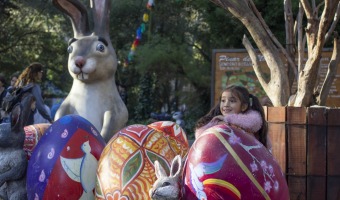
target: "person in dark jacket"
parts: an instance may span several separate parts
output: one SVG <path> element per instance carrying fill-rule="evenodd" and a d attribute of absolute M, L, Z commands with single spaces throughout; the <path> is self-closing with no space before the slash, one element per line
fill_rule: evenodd
<path fill-rule="evenodd" d="M 31 64 L 27 67 L 24 70 L 19 76 L 17 82 L 15 83 L 15 87 L 24 87 L 30 85 L 28 84 L 33 84 L 33 86 L 30 92 L 32 93 L 35 98 L 35 106 L 38 111 L 42 116 L 44 118 L 50 122 L 51 124 L 53 121 L 51 117 L 47 110 L 45 109 L 45 105 L 43 100 L 42 95 L 41 89 L 39 83 L 41 81 L 43 74 L 43 65 L 39 63 L 36 62 Z M 34 123 L 33 122 L 29 120 L 29 122 L 25 125 L 29 125 Z M 33 119 L 33 116 L 31 116 L 30 119 Z M 34 113 L 31 114 L 34 115 Z"/>

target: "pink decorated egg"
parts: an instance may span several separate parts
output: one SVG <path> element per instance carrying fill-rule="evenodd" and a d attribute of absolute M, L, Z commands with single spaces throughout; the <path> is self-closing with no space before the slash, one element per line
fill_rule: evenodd
<path fill-rule="evenodd" d="M 195 141 L 190 149 L 183 173 L 184 179 L 184 186 L 183 191 L 185 199 L 190 200 L 205 199 L 213 200 L 234 199 L 251 200 L 266 199 L 285 200 L 289 199 L 289 192 L 285 177 L 278 164 L 270 153 L 254 136 L 239 129 L 233 128 L 226 125 L 218 125 L 204 131 Z"/>
<path fill-rule="evenodd" d="M 150 199 L 148 193 L 156 179 L 154 167 L 154 161 L 158 160 L 165 168 L 169 172 L 172 160 L 177 155 L 186 156 L 188 151 L 189 147 L 185 132 L 175 122 L 165 121 L 153 123 L 147 126 L 143 125 L 131 125 L 121 130 L 115 134 L 104 149 L 100 158 L 97 173 L 96 199 L 115 199 L 134 200 L 141 199 L 145 200 Z"/>
<path fill-rule="evenodd" d="M 47 128 L 49 128 L 51 124 L 47 123 L 43 123 L 39 124 L 35 124 L 26 126 L 24 128 L 25 135 L 24 146 L 23 148 L 27 155 L 27 157 L 29 160 L 33 151 L 33 150 L 37 144 L 41 137 L 43 135 Z"/>
<path fill-rule="evenodd" d="M 41 137 L 38 143 L 34 149 L 31 157 L 28 163 L 27 176 L 27 194 L 29 200 L 48 199 L 94 199 L 94 191 L 96 179 L 96 171 L 101 153 L 105 146 L 105 142 L 102 137 L 93 125 L 85 119 L 77 115 L 67 115 L 54 122 L 45 132 Z"/>

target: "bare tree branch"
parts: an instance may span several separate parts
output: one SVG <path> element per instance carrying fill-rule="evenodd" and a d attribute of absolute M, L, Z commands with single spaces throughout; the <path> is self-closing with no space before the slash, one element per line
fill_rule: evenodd
<path fill-rule="evenodd" d="M 339 1 L 335 1 L 325 0 L 324 8 L 319 21 L 318 17 L 314 15 L 313 16 L 307 15 L 308 6 L 307 6 L 306 1 L 301 1 L 306 13 L 307 17 L 307 26 L 306 31 L 308 47 L 308 59 L 303 70 L 299 74 L 299 78 L 297 94 L 294 106 L 311 105 L 313 102 L 313 93 L 315 88 L 317 84 L 317 80 L 318 70 L 320 66 L 320 62 L 322 50 L 324 45 L 325 38 L 325 34 L 332 20 L 328 19 L 335 14 L 336 6 Z"/>
<path fill-rule="evenodd" d="M 210 62 L 212 61 L 210 56 L 205 52 L 204 51 L 202 48 L 194 43 L 193 43 L 186 41 L 184 42 L 188 45 L 196 48 L 206 60 Z"/>
<path fill-rule="evenodd" d="M 305 44 L 303 38 L 303 33 L 302 22 L 304 14 L 304 10 L 302 7 L 301 3 L 299 3 L 299 10 L 297 18 L 297 23 L 298 41 L 298 73 L 300 74 L 301 71 L 303 67 L 304 55 Z M 297 83 L 299 80 L 299 76 L 297 76 Z"/>
<path fill-rule="evenodd" d="M 304 11 L 306 14 L 307 19 L 308 19 L 312 18 L 313 14 L 313 11 L 308 1 L 309 0 L 300 0 L 300 2 L 301 4 L 304 9 Z"/>
<path fill-rule="evenodd" d="M 333 20 L 332 24 L 329 30 L 328 31 L 325 36 L 325 41 L 326 43 L 329 39 L 329 37 L 333 31 L 334 31 L 337 24 L 339 20 L 340 6 L 340 1 L 337 6 L 337 9 L 335 14 Z"/>
<path fill-rule="evenodd" d="M 258 58 L 255 51 L 250 42 L 246 36 L 244 34 L 242 42 L 246 49 L 252 61 L 254 70 L 256 75 L 259 80 L 260 83 L 266 92 L 267 91 L 269 90 L 268 85 L 263 76 L 263 72 L 261 70 L 259 63 Z"/>
<path fill-rule="evenodd" d="M 288 56 L 294 60 L 295 54 L 296 48 L 295 50 L 294 29 L 294 20 L 292 11 L 292 7 L 291 0 L 284 0 L 284 11 L 285 23 L 286 43 L 286 49 Z M 297 76 L 297 67 L 295 64 L 294 66 L 290 66 L 290 69 L 288 66 L 288 77 L 289 83 L 290 89 L 293 84 L 294 81 Z"/>
<path fill-rule="evenodd" d="M 228 10 L 234 14 L 239 15 L 242 13 L 242 8 L 244 8 L 248 7 L 247 2 L 247 0 L 229 1 L 213 0 L 209 0 L 212 2 L 218 6 L 219 6 L 225 9 L 226 10 Z"/>
<path fill-rule="evenodd" d="M 337 67 L 340 61 L 340 43 L 339 39 L 338 34 L 336 31 L 334 34 L 334 43 L 332 55 L 328 68 L 326 76 L 320 91 L 319 97 L 318 95 L 317 100 L 317 104 L 323 106 L 326 104 L 327 97 L 331 88 L 332 84 L 337 72 Z"/>
<path fill-rule="evenodd" d="M 285 21 L 286 39 L 286 48 L 289 54 L 293 54 L 294 52 L 293 48 L 295 45 L 295 43 L 293 39 L 294 37 L 294 22 L 292 10 L 291 0 L 284 0 L 284 13 Z"/>
<path fill-rule="evenodd" d="M 315 7 L 315 4 L 313 7 L 313 14 L 314 16 L 318 16 L 319 10 L 321 7 L 322 6 L 326 3 L 324 2 L 320 2 L 320 4 L 317 4 L 319 5 Z M 313 0 L 314 5 L 315 3 L 315 1 Z"/>
<path fill-rule="evenodd" d="M 268 34 L 273 42 L 280 50 L 284 55 L 288 62 L 288 64 L 294 72 L 296 78 L 298 76 L 297 71 L 297 66 L 294 61 L 293 59 L 294 57 L 290 55 L 277 39 L 271 31 L 264 20 L 254 4 L 253 1 L 249 1 L 250 5 L 252 10 L 259 20 L 264 29 Z"/>
<path fill-rule="evenodd" d="M 329 16 L 331 15 L 332 9 L 329 0 L 325 0 L 325 6 L 323 12 L 321 16 L 319 25 L 317 34 L 315 50 L 317 51 L 321 54 L 325 39 L 326 30 L 328 29 L 328 25 L 330 24 Z"/>

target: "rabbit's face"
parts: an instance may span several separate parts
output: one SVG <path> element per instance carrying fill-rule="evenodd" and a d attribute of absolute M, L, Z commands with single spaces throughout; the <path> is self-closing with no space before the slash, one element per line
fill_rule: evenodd
<path fill-rule="evenodd" d="M 178 179 L 177 178 L 169 177 L 162 177 L 155 182 L 152 189 L 150 189 L 149 194 L 150 198 L 154 200 L 172 200 L 170 199 L 176 200 L 178 199 L 180 190 L 179 189 Z"/>
<path fill-rule="evenodd" d="M 70 40 L 68 50 L 69 55 L 68 66 L 69 71 L 72 77 L 81 81 L 86 82 L 90 82 L 100 80 L 104 80 L 113 76 L 117 68 L 117 61 L 115 52 L 110 42 L 103 38 L 96 36 L 87 36 L 80 38 L 76 39 L 74 38 Z"/>
<path fill-rule="evenodd" d="M 179 120 L 177 119 L 182 119 L 183 118 L 183 114 L 180 112 L 175 112 L 172 117 L 174 118 L 172 119 Z"/>

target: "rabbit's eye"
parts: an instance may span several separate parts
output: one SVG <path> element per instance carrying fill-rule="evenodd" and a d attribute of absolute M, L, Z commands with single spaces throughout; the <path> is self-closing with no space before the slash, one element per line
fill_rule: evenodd
<path fill-rule="evenodd" d="M 162 185 L 162 187 L 169 186 L 171 184 L 168 182 L 164 182 Z"/>
<path fill-rule="evenodd" d="M 105 48 L 106 47 L 102 44 L 97 44 L 96 49 L 97 51 L 104 52 Z"/>
<path fill-rule="evenodd" d="M 71 47 L 70 45 L 67 49 L 68 54 L 69 53 L 72 53 L 73 49 L 72 45 Z"/>

